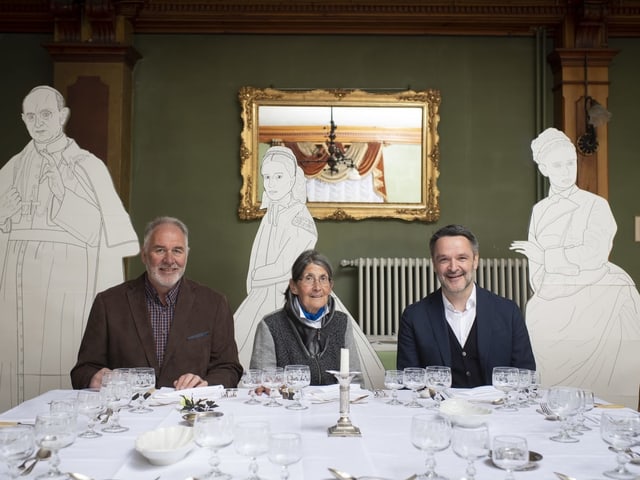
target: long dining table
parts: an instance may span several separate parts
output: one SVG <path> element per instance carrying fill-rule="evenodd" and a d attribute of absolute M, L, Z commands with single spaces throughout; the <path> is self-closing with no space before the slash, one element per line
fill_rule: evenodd
<path fill-rule="evenodd" d="M 269 422 L 271 432 L 297 432 L 301 434 L 303 446 L 303 460 L 289 467 L 291 480 L 326 480 L 331 478 L 328 466 L 358 476 L 395 480 L 402 480 L 425 471 L 425 454 L 412 445 L 410 437 L 411 420 L 414 415 L 425 412 L 432 399 L 421 399 L 424 408 L 409 408 L 404 405 L 389 405 L 389 392 L 368 392 L 353 384 L 349 395 L 358 401 L 350 405 L 349 418 L 361 431 L 360 437 L 337 437 L 328 435 L 328 427 L 334 426 L 340 417 L 337 386 L 306 388 L 303 402 L 308 408 L 304 410 L 293 410 L 283 407 L 265 407 L 266 398 L 258 405 L 247 405 L 248 392 L 245 388 L 216 399 L 218 411 L 233 413 L 236 422 L 243 420 L 262 420 Z M 119 422 L 130 430 L 120 433 L 105 433 L 99 438 L 87 439 L 78 437 L 72 445 L 60 451 L 60 470 L 67 472 L 78 472 L 97 480 L 175 480 L 196 479 L 208 470 L 209 450 L 197 446 L 180 461 L 166 466 L 154 466 L 135 450 L 135 440 L 142 433 L 163 427 L 185 425 L 177 401 L 154 402 L 154 396 L 148 400 L 154 411 L 139 415 L 122 409 Z M 521 407 L 515 412 L 502 412 L 489 401 L 492 387 L 483 387 L 481 396 L 474 400 L 474 391 L 451 389 L 449 395 L 460 396 L 492 410 L 487 419 L 491 436 L 502 434 L 512 434 L 526 437 L 530 449 L 541 454 L 543 459 L 531 464 L 529 469 L 515 472 L 516 479 L 533 480 L 557 479 L 554 472 L 560 472 L 579 480 L 604 479 L 602 472 L 611 469 L 616 464 L 616 456 L 601 438 L 598 425 L 601 412 L 606 409 L 599 406 L 587 413 L 586 425 L 593 428 L 580 436 L 578 443 L 557 443 L 549 439 L 559 428 L 559 422 L 549 420 L 538 412 L 535 405 Z M 48 410 L 51 401 L 72 397 L 77 393 L 71 390 L 53 390 L 26 401 L 0 415 L 2 424 L 14 422 L 33 423 L 36 414 Z M 237 453 L 233 444 L 220 450 L 220 469 L 239 479 L 249 477 L 249 459 Z M 435 454 L 437 472 L 449 479 L 461 479 L 465 473 L 466 461 L 455 454 L 450 447 Z M 504 479 L 506 474 L 485 458 L 475 462 L 478 480 Z M 280 467 L 269 462 L 267 455 L 258 457 L 258 474 L 262 479 L 280 479 Z M 47 461 L 39 463 L 30 475 L 21 478 L 34 478 L 48 470 Z M 412 392 L 401 390 L 398 398 L 406 403 Z M 78 431 L 84 430 L 86 419 L 79 416 Z M 640 476 L 640 466 L 630 464 L 628 468 Z M 493 394 L 498 399 L 501 394 L 497 390 Z M 280 400 L 285 406 L 292 400 Z"/>

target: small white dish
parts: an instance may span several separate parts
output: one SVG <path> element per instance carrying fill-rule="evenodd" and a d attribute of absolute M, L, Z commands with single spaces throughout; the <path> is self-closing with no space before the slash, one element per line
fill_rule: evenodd
<path fill-rule="evenodd" d="M 192 428 L 184 426 L 173 426 L 171 427 L 161 428 L 143 433 L 137 437 L 135 444 L 136 450 L 148 460 L 152 465 L 169 465 L 181 460 L 194 448 Z"/>
<path fill-rule="evenodd" d="M 450 398 L 442 401 L 440 405 L 440 413 L 448 417 L 453 424 L 462 426 L 471 427 L 480 425 L 488 421 L 488 415 L 492 413 L 492 410 L 472 403 L 464 399 L 456 398 Z"/>

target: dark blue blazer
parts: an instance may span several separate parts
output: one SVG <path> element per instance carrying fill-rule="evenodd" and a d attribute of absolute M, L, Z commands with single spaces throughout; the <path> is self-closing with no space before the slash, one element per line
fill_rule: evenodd
<path fill-rule="evenodd" d="M 492 385 L 492 371 L 494 366 L 510 366 L 535 370 L 536 365 L 529 336 L 521 310 L 513 301 L 506 299 L 476 285 L 476 320 L 478 351 L 485 384 Z M 407 307 L 402 314 L 398 335 L 397 369 L 409 367 L 425 367 L 431 365 L 452 366 L 448 324 L 445 316 L 441 288 L 423 299 Z"/>

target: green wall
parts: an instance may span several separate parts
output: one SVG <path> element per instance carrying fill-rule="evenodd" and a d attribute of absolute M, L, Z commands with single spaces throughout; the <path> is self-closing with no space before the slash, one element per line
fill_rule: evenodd
<path fill-rule="evenodd" d="M 237 94 L 241 86 L 285 88 L 440 89 L 443 98 L 440 110 L 440 192 L 441 220 L 435 224 L 411 223 L 398 220 L 369 220 L 354 222 L 317 221 L 319 237 L 317 248 L 330 257 L 336 267 L 336 292 L 353 313 L 357 314 L 356 271 L 338 268 L 339 259 L 363 256 L 427 256 L 427 240 L 434 230 L 448 223 L 465 223 L 478 234 L 483 257 L 513 256 L 508 247 L 512 239 L 525 239 L 531 207 L 535 201 L 535 170 L 528 146 L 535 134 L 535 42 L 533 38 L 486 38 L 409 36 L 147 35 L 135 37 L 135 46 L 143 57 L 135 67 L 131 216 L 140 235 L 147 220 L 158 215 L 176 215 L 191 226 L 189 276 L 226 292 L 234 310 L 245 296 L 245 280 L 251 246 L 259 221 L 240 221 L 237 216 L 241 178 L 239 168 L 239 139 L 241 124 Z M 638 244 L 633 241 L 633 215 L 639 215 L 637 187 L 640 164 L 634 148 L 634 113 L 638 111 L 638 63 L 640 44 L 637 40 L 617 40 L 611 47 L 622 49 L 612 65 L 612 92 L 609 105 L 614 115 L 610 127 L 611 205 L 620 226 L 612 259 L 628 271 L 637 283 L 640 279 Z M 28 89 L 37 84 L 51 82 L 51 61 L 39 44 L 50 39 L 28 35 L 0 35 L 0 58 L 20 64 L 19 78 L 2 77 L 0 126 L 7 135 L 0 140 L 0 164 L 21 148 L 28 138 L 19 117 L 20 102 Z M 137 258 L 130 267 L 132 277 L 143 270 Z M 550 116 L 551 75 L 547 67 L 547 92 Z"/>

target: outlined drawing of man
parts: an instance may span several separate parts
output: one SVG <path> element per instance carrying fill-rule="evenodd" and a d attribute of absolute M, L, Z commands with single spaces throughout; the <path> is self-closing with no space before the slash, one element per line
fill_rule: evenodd
<path fill-rule="evenodd" d="M 554 128 L 548 128 L 532 141 L 531 148 L 540 173 L 549 179 L 550 186 L 549 195 L 533 206 L 527 241 L 514 241 L 510 248 L 527 256 L 529 264 L 530 285 L 534 293 L 526 306 L 526 320 L 543 383 L 547 386 L 561 384 L 588 388 L 609 400 L 636 407 L 640 369 L 636 354 L 640 345 L 640 297 L 633 281 L 625 271 L 608 260 L 618 226 L 608 204 L 604 198 L 577 187 L 577 153 L 574 145 L 564 133 Z"/>
<path fill-rule="evenodd" d="M 104 163 L 64 134 L 64 127 L 70 113 L 61 94 L 49 86 L 38 86 L 31 90 L 23 100 L 22 119 L 32 139 L 21 152 L 11 158 L 0 170 L 0 310 L 2 314 L 0 325 L 0 411 L 49 389 L 70 387 L 69 370 L 74 364 L 90 306 L 97 292 L 124 280 L 122 258 L 138 254 L 139 248 L 137 237 Z"/>

